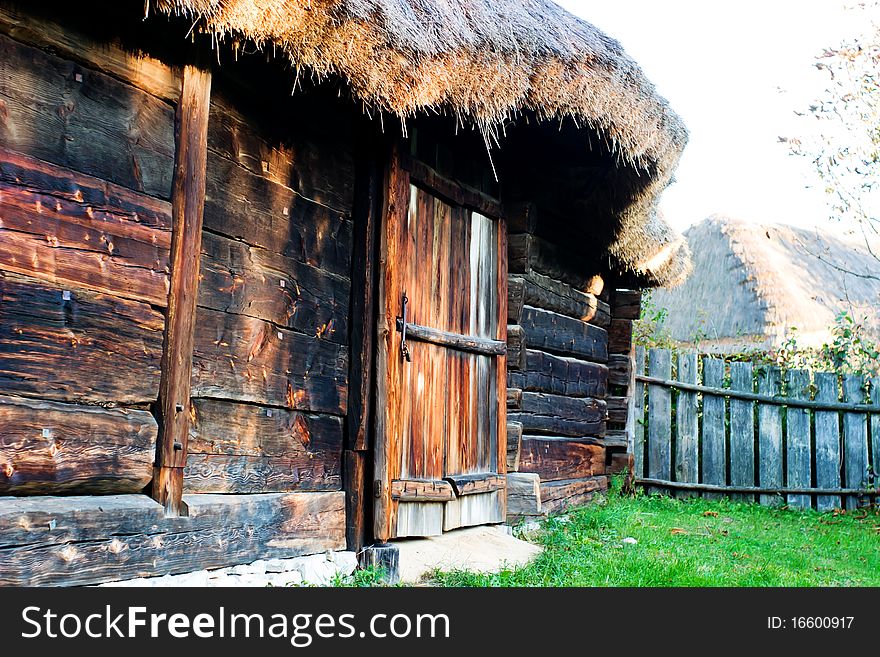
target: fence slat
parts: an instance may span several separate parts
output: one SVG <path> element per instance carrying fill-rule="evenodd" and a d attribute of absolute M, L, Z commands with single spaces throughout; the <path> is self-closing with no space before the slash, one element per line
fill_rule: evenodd
<path fill-rule="evenodd" d="M 755 486 L 754 449 L 755 440 L 754 429 L 754 402 L 731 398 L 730 403 L 730 481 L 733 486 Z M 753 392 L 753 368 L 751 363 L 743 362 L 734 362 L 730 364 L 731 372 L 731 388 L 738 391 Z M 731 497 L 744 501 L 754 501 L 754 496 L 739 494 Z"/>
<path fill-rule="evenodd" d="M 876 379 L 872 382 L 871 393 L 871 403 L 878 408 L 878 412 L 871 415 L 870 425 L 871 429 L 872 457 L 872 470 L 874 477 L 873 484 L 875 487 L 880 486 L 880 383 Z M 873 501 L 880 504 L 880 496 Z"/>
<path fill-rule="evenodd" d="M 692 392 L 679 391 L 676 406 L 675 481 L 693 483 L 699 483 L 698 420 L 697 394 Z M 687 352 L 678 354 L 677 380 L 684 382 L 696 384 L 698 375 L 697 366 L 697 355 L 693 352 Z M 696 496 L 696 492 L 680 490 L 676 492 L 676 497 L 689 497 Z"/>
<path fill-rule="evenodd" d="M 788 407 L 786 419 L 786 443 L 787 475 L 786 486 L 794 488 L 809 488 L 811 484 L 811 461 L 810 416 L 808 409 Z M 810 399 L 810 376 L 808 371 L 792 370 L 788 372 L 788 396 L 798 399 Z M 787 495 L 787 503 L 793 507 L 807 509 L 811 508 L 811 499 L 809 495 Z"/>
<path fill-rule="evenodd" d="M 778 404 L 759 403 L 757 411 L 758 415 L 758 442 L 759 486 L 766 488 L 782 487 L 784 482 L 783 475 L 782 440 L 783 433 L 781 408 Z M 770 396 L 777 396 L 781 394 L 781 370 L 777 367 L 763 367 L 758 374 L 758 393 Z M 778 505 L 782 500 L 781 496 L 761 494 L 759 499 L 761 504 L 769 506 Z"/>
<path fill-rule="evenodd" d="M 839 412 L 823 411 L 816 411 L 815 416 L 816 458 L 816 480 L 818 488 L 840 488 L 841 455 L 839 419 Z M 816 401 L 838 401 L 838 375 L 825 372 L 816 372 L 815 376 L 816 392 Z M 841 497 L 820 495 L 817 498 L 817 511 L 827 511 L 841 507 Z"/>
<path fill-rule="evenodd" d="M 651 478 L 668 480 L 671 475 L 671 392 L 669 388 L 657 385 L 648 385 L 649 422 L 648 427 L 648 474 Z M 671 356 L 669 350 L 661 349 L 650 349 L 648 356 L 649 375 L 657 377 L 662 377 L 667 379 L 671 378 Z M 652 488 L 648 492 L 663 492 L 658 488 Z"/>
<path fill-rule="evenodd" d="M 867 469 L 868 461 L 867 438 L 867 416 L 863 413 L 848 413 L 844 413 L 844 461 L 846 482 L 847 488 L 859 488 L 867 486 Z M 847 402 L 854 403 L 861 403 L 864 399 L 864 381 L 862 377 L 854 375 L 845 375 L 843 379 L 844 396 Z M 858 496 L 846 496 L 846 509 L 852 509 L 858 508 Z"/>
<path fill-rule="evenodd" d="M 702 456 L 702 477 L 703 483 L 715 485 L 726 485 L 725 399 L 719 396 L 703 394 Z M 724 375 L 724 364 L 723 360 L 707 357 L 703 358 L 703 376 L 705 386 L 722 387 Z M 704 498 L 718 498 L 722 496 L 714 493 L 705 493 Z"/>
<path fill-rule="evenodd" d="M 634 386 L 634 415 L 635 419 L 633 430 L 634 468 L 635 476 L 640 478 L 644 476 L 645 446 L 645 383 L 636 380 Z M 645 348 L 640 346 L 635 349 L 635 361 L 634 368 L 636 374 L 644 374 L 645 368 Z"/>

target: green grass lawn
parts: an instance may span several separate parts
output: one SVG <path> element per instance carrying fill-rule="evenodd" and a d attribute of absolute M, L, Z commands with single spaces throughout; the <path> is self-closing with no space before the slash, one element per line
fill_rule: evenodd
<path fill-rule="evenodd" d="M 437 572 L 431 578 L 433 584 L 450 586 L 880 586 L 880 517 L 876 509 L 838 514 L 820 514 L 725 501 L 679 500 L 656 496 L 625 497 L 612 490 L 605 502 L 575 510 L 567 516 L 548 519 L 530 538 L 545 547 L 544 553 L 528 566 L 491 575 L 462 572 Z"/>

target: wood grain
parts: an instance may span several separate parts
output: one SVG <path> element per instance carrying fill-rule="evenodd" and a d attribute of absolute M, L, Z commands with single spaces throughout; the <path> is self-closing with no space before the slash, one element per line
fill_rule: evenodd
<path fill-rule="evenodd" d="M 150 403 L 158 395 L 162 338 L 164 319 L 160 312 L 143 303 L 79 289 L 63 290 L 35 279 L 0 272 L 0 388 L 5 392 L 59 401 L 116 404 Z"/>
<path fill-rule="evenodd" d="M 532 472 L 540 475 L 542 481 L 577 478 L 605 474 L 605 448 L 594 439 L 574 439 L 566 437 L 538 436 L 524 435 L 522 441 L 522 452 L 519 472 Z"/>
<path fill-rule="evenodd" d="M 838 412 L 815 411 L 816 486 L 820 488 L 839 488 L 841 484 L 841 438 Z M 815 375 L 816 401 L 835 402 L 839 400 L 839 383 L 837 374 L 816 371 Z M 819 512 L 842 508 L 840 496 L 816 496 L 816 507 Z"/>
<path fill-rule="evenodd" d="M 0 146 L 147 194 L 166 199 L 170 198 L 174 156 L 174 114 L 171 106 L 151 95 L 105 74 L 0 35 L 0 105 L 3 111 L 0 126 Z"/>
<path fill-rule="evenodd" d="M 345 346 L 284 329 L 256 318 L 197 308 L 195 324 L 196 329 L 192 373 L 192 395 L 198 397 L 213 397 L 289 408 L 296 410 L 342 414 L 346 413 L 348 352 Z"/>
<path fill-rule="evenodd" d="M 606 396 L 609 377 L 609 370 L 605 365 L 547 353 L 542 351 L 527 349 L 525 353 L 525 363 L 523 371 L 516 371 L 509 367 L 508 386 L 522 390 L 575 397 L 591 397 L 602 398 Z"/>
<path fill-rule="evenodd" d="M 582 321 L 554 313 L 527 306 L 524 307 L 521 325 L 525 331 L 527 343 L 531 349 L 538 349 L 565 356 L 580 358 L 590 361 L 606 363 L 608 359 L 608 336 L 605 330 Z"/>
<path fill-rule="evenodd" d="M 771 488 L 784 486 L 783 465 L 783 443 L 782 408 L 778 405 L 759 403 L 757 409 L 758 435 L 758 482 L 761 487 Z M 757 389 L 759 394 L 774 396 L 781 394 L 782 382 L 782 373 L 778 367 L 764 367 L 758 370 L 757 381 Z M 761 495 L 759 499 L 762 505 L 777 505 L 780 501 L 780 497 L 775 495 Z M 837 431 L 835 413 L 835 432 Z M 817 417 L 817 432 L 819 426 Z"/>
<path fill-rule="evenodd" d="M 812 475 L 812 452 L 810 438 L 810 415 L 808 409 L 788 407 L 786 421 L 786 487 L 810 488 Z M 788 372 L 787 388 L 788 396 L 797 399 L 810 399 L 810 373 L 803 370 L 793 370 Z M 794 508 L 811 509 L 811 497 L 807 495 L 788 494 L 786 503 Z"/>
<path fill-rule="evenodd" d="M 175 130 L 177 141 L 171 198 L 172 212 L 172 235 L 170 251 L 170 280 L 161 366 L 161 376 L 157 409 L 160 426 L 156 462 L 158 471 L 153 483 L 152 497 L 163 504 L 168 515 L 179 515 L 184 512 L 181 506 L 182 470 L 187 463 L 187 446 L 190 418 L 190 396 L 195 327 L 195 311 L 198 292 L 206 178 L 207 139 L 211 86 L 211 73 L 209 68 L 189 64 L 184 67 L 180 101 L 177 106 Z"/>
<path fill-rule="evenodd" d="M 165 307 L 168 292 L 167 274 L 171 216 L 170 204 L 107 182 L 35 159 L 0 147 L 0 198 L 3 210 L 0 225 L 0 265 L 5 270 L 35 277 L 59 287 L 81 287 Z"/>
<path fill-rule="evenodd" d="M 111 580 L 175 574 L 252 562 L 257 559 L 287 558 L 345 547 L 344 493 L 340 492 L 248 495 L 187 495 L 182 499 L 190 514 L 186 518 L 164 518 L 163 506 L 143 495 L 20 498 L 0 505 L 0 586 L 89 585 Z"/>
<path fill-rule="evenodd" d="M 35 400 L 17 397 L 0 396 L 0 495 L 31 495 L 135 493 L 141 491 L 151 480 L 157 433 L 157 424 L 150 413 L 140 410 L 112 409 Z"/>

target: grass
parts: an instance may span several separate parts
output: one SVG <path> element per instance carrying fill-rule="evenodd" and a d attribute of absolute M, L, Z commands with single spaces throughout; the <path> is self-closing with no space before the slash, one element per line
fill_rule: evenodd
<path fill-rule="evenodd" d="M 433 573 L 431 583 L 443 586 L 679 586 L 696 587 L 719 586 L 880 586 L 880 515 L 876 509 L 834 514 L 768 508 L 753 504 L 698 499 L 680 500 L 657 496 L 624 497 L 612 489 L 604 503 L 574 510 L 566 516 L 550 518 L 529 538 L 544 546 L 545 551 L 529 565 L 495 574 L 479 574 L 462 571 Z"/>

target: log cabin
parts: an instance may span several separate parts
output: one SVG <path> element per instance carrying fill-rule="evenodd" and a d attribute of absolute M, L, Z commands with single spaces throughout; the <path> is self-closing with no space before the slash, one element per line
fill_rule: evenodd
<path fill-rule="evenodd" d="M 82 585 L 370 546 L 582 504 L 607 487 L 609 473 L 626 468 L 632 322 L 639 315 L 640 289 L 681 281 L 689 269 L 688 248 L 655 209 L 688 138 L 685 126 L 617 42 L 546 0 L 163 0 L 0 2 L 0 548 L 0 585 Z"/>

